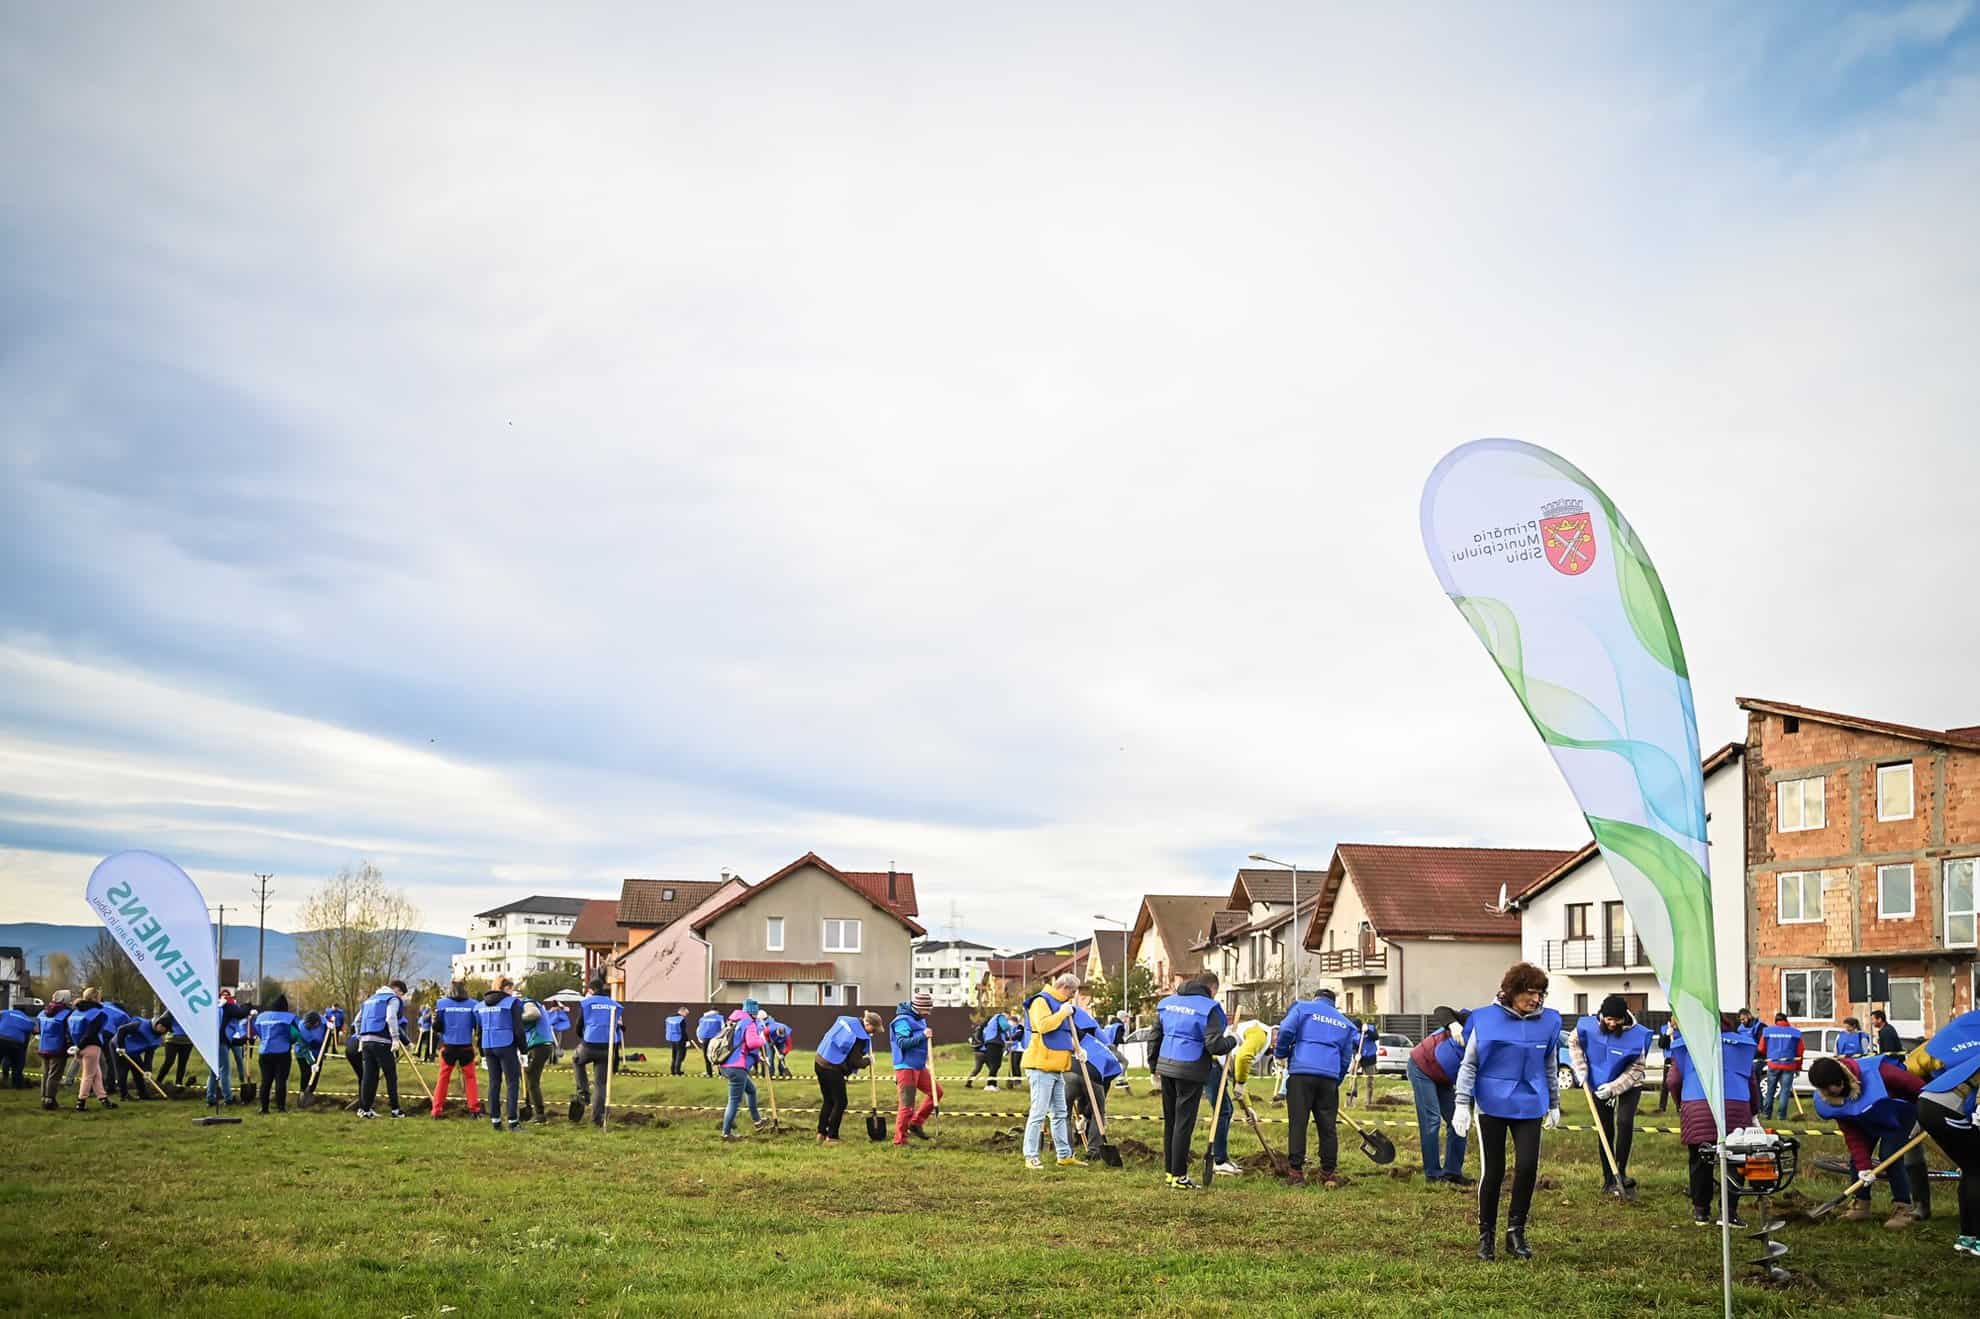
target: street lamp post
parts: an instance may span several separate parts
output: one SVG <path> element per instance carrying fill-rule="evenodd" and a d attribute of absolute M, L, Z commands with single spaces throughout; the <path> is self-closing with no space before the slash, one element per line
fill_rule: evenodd
<path fill-rule="evenodd" d="M 1092 919 L 1121 926 L 1123 942 L 1122 977 L 1122 997 L 1119 1010 L 1123 1013 L 1130 1013 L 1129 996 L 1129 966 L 1128 951 L 1130 935 L 1130 927 L 1127 922 L 1102 914 L 1095 914 Z"/>
<path fill-rule="evenodd" d="M 1298 930 L 1299 908 L 1299 880 L 1300 868 L 1297 864 L 1278 860 L 1256 852 L 1247 855 L 1249 860 L 1288 868 L 1292 874 L 1292 909 L 1289 923 L 1292 929 L 1291 951 L 1292 963 L 1291 989 L 1293 998 L 1297 1000 L 1300 996 L 1300 957 L 1300 935 Z"/>

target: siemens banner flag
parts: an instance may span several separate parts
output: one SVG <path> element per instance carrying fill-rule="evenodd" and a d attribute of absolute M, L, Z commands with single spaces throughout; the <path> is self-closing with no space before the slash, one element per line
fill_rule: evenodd
<path fill-rule="evenodd" d="M 1442 585 L 1509 683 L 1578 800 L 1689 1046 L 1722 1135 L 1724 1120 L 1714 939 L 1701 760 L 1688 669 L 1665 591 L 1642 543 L 1609 497 L 1572 464 L 1545 449 L 1514 440 L 1486 439 L 1461 446 L 1442 459 L 1428 479 L 1420 504 L 1422 539 Z"/>
<path fill-rule="evenodd" d="M 219 1073 L 219 1018 L 216 1006 L 218 982 L 216 947 L 203 896 L 192 879 L 172 861 L 148 851 L 125 851 L 105 859 L 93 871 L 86 889 L 87 901 L 151 985 L 165 1007 L 186 1032 L 215 1075 Z"/>

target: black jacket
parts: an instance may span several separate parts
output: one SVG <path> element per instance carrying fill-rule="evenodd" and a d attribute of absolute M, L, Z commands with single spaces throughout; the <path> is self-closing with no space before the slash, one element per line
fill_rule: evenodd
<path fill-rule="evenodd" d="M 1163 1030 L 1159 1010 L 1154 1023 L 1154 1036 L 1148 1041 L 1146 1055 L 1151 1062 L 1151 1071 L 1158 1075 L 1202 1082 L 1208 1079 L 1214 1065 L 1211 1057 L 1225 1055 L 1237 1046 L 1236 1037 L 1220 1030 L 1216 1036 L 1206 1035 L 1206 1056 L 1192 1063 L 1161 1057 Z M 1216 996 L 1204 982 L 1190 981 L 1180 987 L 1174 996 L 1197 996 L 1216 1000 Z"/>

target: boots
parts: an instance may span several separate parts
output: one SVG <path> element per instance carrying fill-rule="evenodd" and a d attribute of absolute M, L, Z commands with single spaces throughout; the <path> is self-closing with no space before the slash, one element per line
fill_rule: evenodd
<path fill-rule="evenodd" d="M 1496 1235 L 1495 1225 L 1489 1222 L 1481 1222 L 1477 1256 L 1480 1261 L 1490 1262 L 1496 1259 L 1495 1239 Z"/>
<path fill-rule="evenodd" d="M 1506 1231 L 1505 1244 L 1509 1254 L 1522 1260 L 1531 1259 L 1533 1254 L 1526 1241 L 1524 1232 L 1525 1224 L 1523 1220 L 1510 1220 Z"/>
<path fill-rule="evenodd" d="M 85 1099 L 79 1097 L 75 1106 L 75 1112 L 86 1112 L 87 1103 Z"/>
<path fill-rule="evenodd" d="M 1302 1168 L 1292 1167 L 1286 1172 L 1284 1180 L 1290 1186 L 1301 1186 L 1306 1184 L 1306 1178 Z"/>

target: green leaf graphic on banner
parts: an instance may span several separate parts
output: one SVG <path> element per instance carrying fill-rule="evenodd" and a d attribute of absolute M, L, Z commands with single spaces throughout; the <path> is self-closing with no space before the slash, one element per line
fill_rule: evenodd
<path fill-rule="evenodd" d="M 1695 860 L 1664 835 L 1639 825 L 1590 815 L 1586 817 L 1599 846 L 1628 861 L 1656 889 L 1666 906 L 1673 938 L 1673 962 L 1670 978 L 1672 987 L 1714 983 L 1714 972 L 1709 959 L 1713 932 L 1709 878 Z"/>

